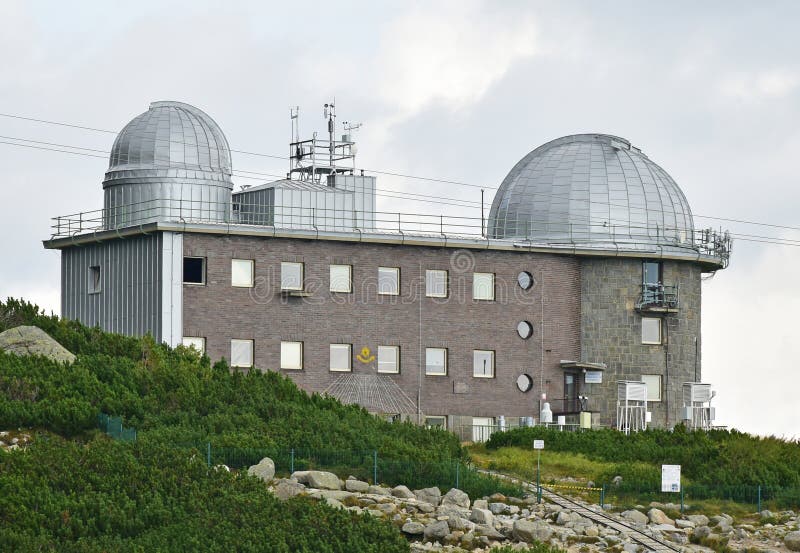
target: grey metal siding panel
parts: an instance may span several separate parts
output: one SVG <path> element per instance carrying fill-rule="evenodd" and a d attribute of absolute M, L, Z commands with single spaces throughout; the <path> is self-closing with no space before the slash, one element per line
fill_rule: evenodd
<path fill-rule="evenodd" d="M 101 243 L 65 248 L 62 252 L 62 314 L 65 318 L 78 320 L 89 326 L 97 325 L 104 330 L 129 335 L 142 335 L 149 332 L 158 339 L 161 333 L 159 317 L 160 311 L 160 272 L 159 253 L 162 240 L 160 232 L 153 235 L 107 241 Z M 101 291 L 97 294 L 88 294 L 88 268 L 95 265 L 101 266 Z"/>

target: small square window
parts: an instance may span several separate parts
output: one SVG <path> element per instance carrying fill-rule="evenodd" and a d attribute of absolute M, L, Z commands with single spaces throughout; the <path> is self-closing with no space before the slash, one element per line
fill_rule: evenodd
<path fill-rule="evenodd" d="M 242 367 L 249 368 L 253 366 L 254 342 L 253 340 L 231 339 L 231 367 Z"/>
<path fill-rule="evenodd" d="M 351 365 L 352 358 L 351 353 L 351 344 L 330 344 L 330 371 L 348 372 L 352 370 Z"/>
<path fill-rule="evenodd" d="M 303 278 L 304 268 L 303 263 L 297 262 L 281 262 L 281 290 L 303 290 Z"/>
<path fill-rule="evenodd" d="M 446 416 L 425 416 L 425 426 L 429 428 L 434 428 L 447 429 Z"/>
<path fill-rule="evenodd" d="M 254 284 L 254 260 L 238 259 L 232 259 L 231 280 L 231 285 L 234 287 L 244 287 L 251 288 Z"/>
<path fill-rule="evenodd" d="M 280 365 L 281 369 L 300 370 L 303 368 L 303 343 L 299 342 L 281 341 L 280 360 Z"/>
<path fill-rule="evenodd" d="M 447 297 L 447 280 L 448 275 L 447 271 L 441 270 L 426 270 L 426 297 L 435 297 L 440 298 Z"/>
<path fill-rule="evenodd" d="M 97 266 L 90 266 L 88 269 L 88 294 L 97 294 L 101 292 L 101 269 L 99 265 Z"/>
<path fill-rule="evenodd" d="M 478 300 L 488 300 L 493 301 L 495 298 L 495 275 L 492 273 L 479 273 L 473 273 L 473 299 Z"/>
<path fill-rule="evenodd" d="M 648 317 L 642 317 L 642 344 L 662 344 L 662 339 L 661 324 L 662 322 L 660 318 Z"/>
<path fill-rule="evenodd" d="M 399 295 L 400 273 L 400 269 L 396 267 L 378 267 L 378 295 Z"/>
<path fill-rule="evenodd" d="M 447 349 L 443 348 L 426 348 L 426 364 L 425 369 L 426 375 L 447 375 Z"/>
<path fill-rule="evenodd" d="M 392 373 L 394 374 L 399 373 L 399 360 L 400 350 L 399 346 L 378 346 L 378 373 Z"/>
<path fill-rule="evenodd" d="M 641 380 L 643 382 L 647 385 L 647 402 L 661 402 L 661 384 L 662 380 L 660 375 L 642 375 Z"/>
<path fill-rule="evenodd" d="M 494 378 L 494 366 L 495 352 L 487 350 L 474 350 L 473 355 L 473 376 L 479 378 Z"/>
<path fill-rule="evenodd" d="M 188 284 L 205 284 L 206 280 L 205 276 L 206 268 L 206 260 L 202 257 L 183 257 L 183 283 Z"/>
<path fill-rule="evenodd" d="M 205 344 L 206 340 L 202 337 L 192 337 L 184 336 L 182 339 L 182 346 L 189 348 L 193 348 L 197 351 L 201 353 L 205 353 Z"/>
<path fill-rule="evenodd" d="M 352 277 L 351 279 L 352 267 L 349 265 L 342 265 L 330 264 L 330 292 L 352 293 Z"/>

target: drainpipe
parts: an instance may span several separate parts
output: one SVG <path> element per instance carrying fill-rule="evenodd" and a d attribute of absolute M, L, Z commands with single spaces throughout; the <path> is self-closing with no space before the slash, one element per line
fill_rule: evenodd
<path fill-rule="evenodd" d="M 664 357 L 665 367 L 664 400 L 666 415 L 665 425 L 669 429 L 670 424 L 669 383 L 669 368 L 668 355 L 669 345 L 668 320 L 665 316 L 663 320 L 664 334 Z"/>

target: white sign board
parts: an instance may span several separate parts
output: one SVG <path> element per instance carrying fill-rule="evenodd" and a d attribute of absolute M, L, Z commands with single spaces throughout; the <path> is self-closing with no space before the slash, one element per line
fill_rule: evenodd
<path fill-rule="evenodd" d="M 585 383 L 588 384 L 598 383 L 602 383 L 602 379 L 603 373 L 602 371 L 587 371 L 585 374 Z"/>
<path fill-rule="evenodd" d="M 681 480 L 680 476 L 681 472 L 681 465 L 662 465 L 662 477 L 661 492 L 680 492 Z"/>
<path fill-rule="evenodd" d="M 533 443 L 533 449 L 536 450 L 540 450 L 544 449 L 544 440 L 534 440 Z"/>

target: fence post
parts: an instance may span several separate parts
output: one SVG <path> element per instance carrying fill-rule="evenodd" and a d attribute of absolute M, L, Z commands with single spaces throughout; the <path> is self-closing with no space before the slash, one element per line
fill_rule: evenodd
<path fill-rule="evenodd" d="M 682 515 L 684 512 L 684 489 L 682 485 L 681 487 L 680 493 L 681 501 L 681 507 L 680 511 Z"/>
<path fill-rule="evenodd" d="M 378 485 L 377 476 L 377 450 L 373 450 L 373 483 L 374 485 Z"/>
<path fill-rule="evenodd" d="M 758 485 L 758 507 L 757 511 L 760 513 L 762 510 L 762 506 L 761 508 L 762 503 L 761 486 L 762 485 Z"/>
<path fill-rule="evenodd" d="M 455 488 L 460 490 L 459 486 L 460 468 L 460 462 L 456 461 L 456 481 Z"/>
<path fill-rule="evenodd" d="M 211 468 L 211 446 L 210 442 L 207 442 L 207 450 L 206 454 L 207 460 L 207 466 Z"/>
<path fill-rule="evenodd" d="M 292 448 L 290 452 L 290 475 L 295 472 L 294 468 L 295 452 L 294 448 Z"/>
<path fill-rule="evenodd" d="M 601 484 L 600 497 L 600 503 L 601 509 L 604 509 L 605 501 L 605 484 Z"/>

